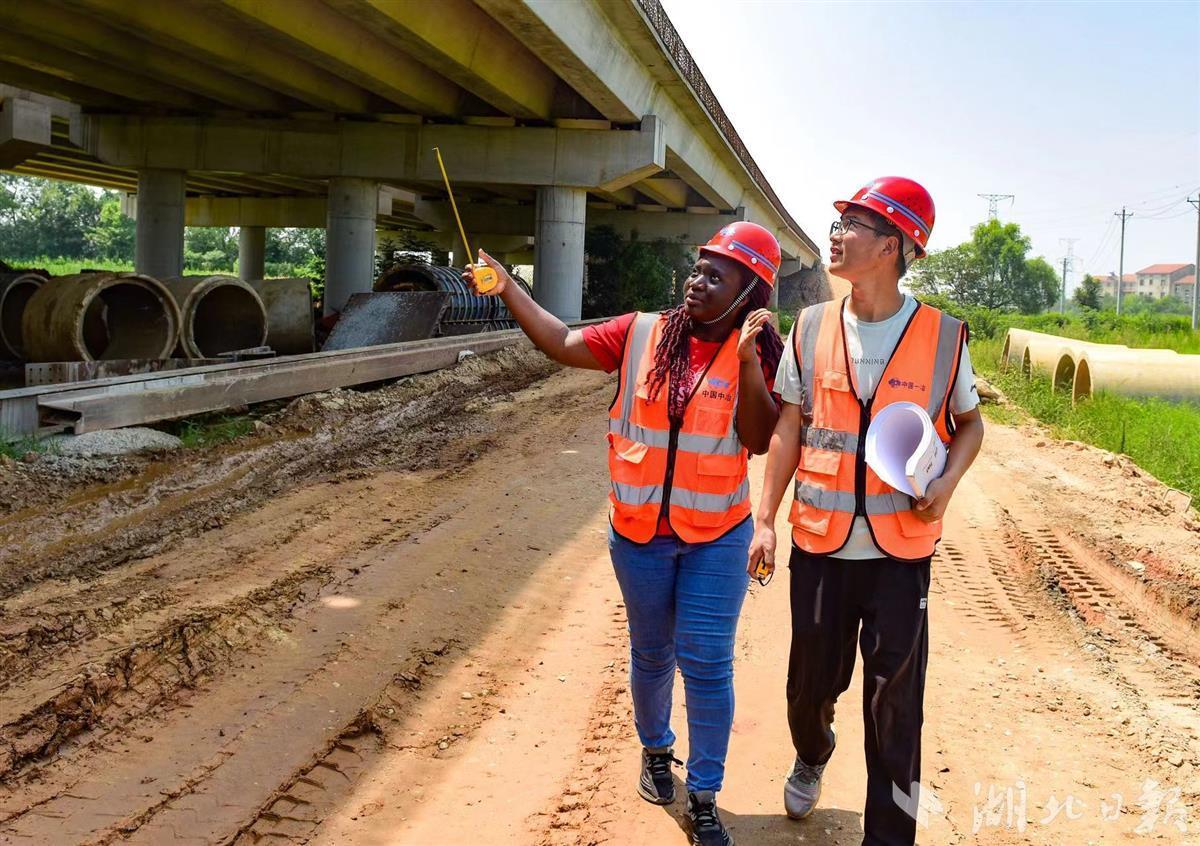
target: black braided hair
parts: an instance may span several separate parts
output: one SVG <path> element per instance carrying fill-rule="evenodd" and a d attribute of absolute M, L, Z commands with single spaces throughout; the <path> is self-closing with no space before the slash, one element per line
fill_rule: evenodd
<path fill-rule="evenodd" d="M 648 384 L 648 394 L 651 400 L 656 400 L 664 384 L 669 386 L 668 415 L 670 422 L 678 424 L 682 422 L 691 386 L 689 339 L 696 325 L 687 312 L 684 304 L 661 313 L 668 318 L 661 337 L 655 350 L 653 371 Z M 756 345 L 759 357 L 767 372 L 773 372 L 777 367 L 783 351 L 783 342 L 774 326 L 768 322 L 758 336 Z M 731 331 L 738 333 L 749 312 L 767 307 L 772 288 L 755 274 L 751 291 Z"/>

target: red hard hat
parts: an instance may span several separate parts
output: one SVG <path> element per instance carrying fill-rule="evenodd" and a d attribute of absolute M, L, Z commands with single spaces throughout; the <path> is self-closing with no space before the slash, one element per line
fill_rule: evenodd
<path fill-rule="evenodd" d="M 844 213 L 847 207 L 852 205 L 868 209 L 881 215 L 893 223 L 904 235 L 915 241 L 917 258 L 923 257 L 935 221 L 935 208 L 932 198 L 923 186 L 907 177 L 885 176 L 872 181 L 855 193 L 852 199 L 836 201 L 833 206 L 840 213 Z"/>
<path fill-rule="evenodd" d="M 747 221 L 738 221 L 721 228 L 700 251 L 724 255 L 737 260 L 770 285 L 774 285 L 781 261 L 781 249 L 778 241 L 770 231 L 760 225 Z"/>

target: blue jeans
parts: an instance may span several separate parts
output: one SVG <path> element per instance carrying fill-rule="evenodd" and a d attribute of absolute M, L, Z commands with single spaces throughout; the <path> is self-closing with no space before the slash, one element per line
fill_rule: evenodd
<path fill-rule="evenodd" d="M 631 689 L 637 731 L 642 745 L 653 749 L 672 746 L 676 738 L 670 726 L 674 672 L 677 665 L 684 680 L 689 738 L 687 791 L 721 790 L 734 710 L 733 659 L 737 622 L 749 582 L 746 566 L 754 522 L 748 518 L 724 536 L 710 543 L 690 544 L 676 538 L 655 538 L 645 545 L 629 541 L 609 527 L 610 554 L 626 607 L 631 643 Z"/>

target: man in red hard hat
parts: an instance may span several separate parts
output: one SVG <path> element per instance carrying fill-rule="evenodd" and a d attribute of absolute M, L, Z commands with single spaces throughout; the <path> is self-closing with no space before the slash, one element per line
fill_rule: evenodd
<path fill-rule="evenodd" d="M 924 256 L 935 218 L 933 199 L 920 184 L 902 177 L 881 177 L 834 205 L 840 216 L 830 228 L 830 271 L 852 283 L 850 297 L 804 308 L 789 335 L 774 384 L 784 403 L 771 441 L 748 567 L 774 567 L 776 540 L 773 523 L 786 486 L 794 478 L 790 580 L 792 632 L 787 689 L 789 727 L 797 756 L 783 790 L 787 815 L 798 820 L 811 814 L 819 797 L 823 772 L 835 749 L 834 704 L 850 683 L 858 640 L 862 653 L 867 791 L 864 846 L 909 846 L 915 839 L 928 634 L 926 612 L 931 557 L 941 536 L 942 518 L 958 484 L 981 448 L 983 433 L 964 323 L 901 292 L 898 284 L 911 262 Z M 865 462 L 865 439 L 871 421 L 885 406 L 898 402 L 913 402 L 925 409 L 949 453 L 945 472 L 916 500 L 889 487 Z"/>

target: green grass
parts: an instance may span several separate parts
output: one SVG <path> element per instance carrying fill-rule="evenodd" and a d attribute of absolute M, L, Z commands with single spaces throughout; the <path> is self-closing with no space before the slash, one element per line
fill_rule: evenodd
<path fill-rule="evenodd" d="M 16 460 L 20 460 L 30 452 L 42 454 L 57 454 L 57 448 L 53 445 L 34 436 L 30 435 L 15 438 L 8 435 L 4 432 L 0 432 L 0 455 Z"/>
<path fill-rule="evenodd" d="M 228 442 L 248 434 L 254 430 L 255 417 L 247 415 L 231 415 L 217 412 L 212 414 L 201 415 L 165 424 L 161 428 L 179 437 L 185 447 L 190 448 L 208 447 Z"/>
<path fill-rule="evenodd" d="M 1100 393 L 1073 406 L 1068 391 L 1051 391 L 1049 376 L 1040 374 L 1028 380 L 1017 370 L 1000 368 L 1001 337 L 972 341 L 971 354 L 975 369 L 1004 393 L 1021 411 L 993 406 L 984 406 L 989 419 L 1010 425 L 1022 422 L 1022 411 L 1046 425 L 1054 437 L 1079 441 L 1114 452 L 1127 455 L 1141 467 L 1165 483 L 1188 493 L 1200 500 L 1200 403 L 1173 403 L 1157 399 L 1135 399 Z"/>
<path fill-rule="evenodd" d="M 88 259 L 52 258 L 44 256 L 30 258 L 4 259 L 13 268 L 29 268 L 48 271 L 52 276 L 61 276 L 79 274 L 83 269 L 94 270 L 105 270 L 117 272 L 133 272 L 133 263 Z"/>

